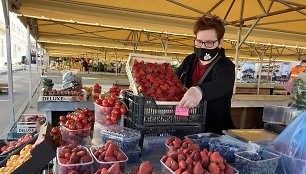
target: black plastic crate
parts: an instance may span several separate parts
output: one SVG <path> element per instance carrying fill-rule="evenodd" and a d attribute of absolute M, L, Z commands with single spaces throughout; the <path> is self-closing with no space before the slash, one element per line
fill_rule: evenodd
<path fill-rule="evenodd" d="M 154 100 L 148 97 L 135 95 L 129 91 L 124 91 L 123 93 L 124 101 L 128 108 L 128 112 L 127 116 L 135 125 L 140 126 L 171 126 L 196 126 L 205 124 L 206 116 L 206 102 L 201 102 L 199 106 L 195 108 L 190 109 L 189 112 L 190 113 L 188 117 L 175 115 L 175 111 L 176 105 L 157 105 Z"/>
<path fill-rule="evenodd" d="M 147 127 L 142 126 L 138 126 L 133 123 L 129 118 L 126 118 L 124 123 L 126 127 L 138 130 L 141 132 L 141 138 L 139 142 L 140 147 L 142 148 L 143 146 L 143 141 L 145 136 L 175 136 L 183 138 L 183 137 L 187 135 L 200 133 L 204 131 L 204 125 L 198 124 L 199 125 L 189 126 L 183 126 L 185 125 L 175 126 L 171 125 L 167 126 L 162 126 L 158 125 L 152 126 L 145 126 Z"/>

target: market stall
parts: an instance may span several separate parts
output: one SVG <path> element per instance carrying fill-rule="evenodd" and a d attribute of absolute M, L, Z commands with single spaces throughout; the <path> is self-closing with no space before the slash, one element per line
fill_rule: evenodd
<path fill-rule="evenodd" d="M 38 110 L 47 112 L 47 121 L 51 122 L 54 128 L 50 132 L 50 125 L 43 125 L 39 131 L 37 145 L 31 153 L 33 158 L 29 158 L 28 148 L 24 149 L 28 152 L 19 156 L 8 156 L 1 164 L 1 170 L 13 171 L 17 173 L 21 171 L 37 172 L 55 156 L 53 170 L 57 173 L 113 173 L 117 174 L 130 172 L 132 165 L 136 165 L 143 161 L 147 160 L 152 164 L 144 163 L 130 173 L 153 173 L 151 166 L 156 173 L 182 173 L 186 170 L 190 173 L 221 173 L 246 173 L 250 171 L 260 173 L 271 173 L 275 172 L 280 156 L 285 153 L 278 154 L 268 151 L 262 151 L 261 147 L 239 139 L 233 139 L 233 132 L 230 137 L 207 134 L 197 134 L 203 131 L 206 105 L 204 101 L 199 107 L 191 109 L 189 113 L 184 110 L 177 110 L 176 106 L 183 94 L 183 88 L 167 61 L 161 66 L 168 71 L 163 73 L 166 80 L 159 82 L 163 91 L 163 96 L 154 96 L 152 91 L 141 91 L 136 89 L 140 81 L 132 68 L 131 62 L 127 62 L 127 72 L 133 91 L 123 91 L 122 96 L 123 103 L 114 105 L 115 101 L 118 97 L 99 95 L 94 99 L 85 100 L 84 96 L 76 98 L 58 94 L 42 96 L 38 103 Z M 186 29 L 191 27 L 191 22 L 200 14 L 208 15 L 218 7 L 222 8 L 222 15 L 228 31 L 224 46 L 232 57 L 235 53 L 236 65 L 243 55 L 249 55 L 255 51 L 262 63 L 267 55 L 271 64 L 272 49 L 286 48 L 287 53 L 292 52 L 291 48 L 296 48 L 298 54 L 302 54 L 304 46 L 296 46 L 296 41 L 303 41 L 304 34 L 296 37 L 296 33 L 305 33 L 302 29 L 293 25 L 278 28 L 272 24 L 285 22 L 275 20 L 275 15 L 280 14 L 286 23 L 292 23 L 285 13 L 296 12 L 290 17 L 299 18 L 306 6 L 302 4 L 279 1 L 252 2 L 247 8 L 251 10 L 244 10 L 244 0 L 238 10 L 233 10 L 234 0 L 229 6 L 221 6 L 223 1 L 208 3 L 206 13 L 176 1 L 153 1 L 162 9 L 144 4 L 138 6 L 133 2 L 113 4 L 97 1 L 90 3 L 79 1 L 39 1 L 33 0 L 20 2 L 10 1 L 10 8 L 18 13 L 21 18 L 34 27 L 34 33 L 39 34 L 39 41 L 54 55 L 67 53 L 71 56 L 79 57 L 81 48 L 93 54 L 114 50 L 117 59 L 117 49 L 124 53 L 137 51 L 169 55 L 185 55 L 189 54 L 193 34 Z M 233 95 L 232 107 L 241 110 L 239 114 L 231 114 L 241 118 L 238 122 L 241 128 L 254 126 L 245 124 L 246 119 L 261 121 L 262 109 L 268 104 L 288 105 L 288 96 L 260 96 Z M 36 154 L 49 150 L 39 148 L 44 139 L 50 139 L 51 144 L 57 143 L 59 147 L 56 151 L 53 145 L 49 149 L 51 153 L 44 158 Z M 38 165 L 30 169 L 28 159 L 35 159 L 43 158 Z M 246 41 L 252 30 L 256 35 L 253 41 Z M 52 118 L 60 110 L 62 117 L 57 121 Z M 300 164 L 305 164 L 303 158 L 296 169 L 300 173 L 303 169 Z M 260 28 L 253 30 L 256 25 L 268 25 L 272 28 Z M 172 93 L 168 86 L 176 86 L 178 93 Z M 124 119 L 125 127 L 118 126 L 120 117 Z M 272 87 L 267 86 L 265 94 L 271 94 Z M 260 82 L 259 78 L 256 94 L 260 94 Z M 257 8 L 262 14 L 254 14 L 255 3 Z M 249 113 L 247 108 L 252 108 L 255 119 Z M 238 85 L 235 85 L 234 93 L 239 93 Z M 283 38 L 287 39 L 288 45 L 283 46 Z M 191 134 L 196 134 L 193 138 L 183 138 Z M 242 30 L 246 31 L 245 37 L 241 39 Z M 181 15 L 183 9 L 187 11 L 187 16 Z M 125 104 L 129 111 L 121 111 Z M 241 93 L 254 93 L 253 89 Z M 235 15 L 227 16 L 232 9 Z M 236 27 L 238 27 L 238 39 L 236 40 Z M 106 33 L 114 31 L 111 38 Z M 196 6 L 201 7 L 200 2 L 194 2 Z M 293 58 L 287 55 L 283 56 L 288 60 Z M 76 147 L 77 144 L 90 147 Z M 241 49 L 243 43 L 248 48 Z M 63 45 L 71 50 L 62 49 Z M 167 3 L 174 5 L 170 9 Z M 64 111 L 72 113 L 62 115 Z M 102 14 L 101 9 L 108 9 Z M 243 11 L 247 13 L 243 19 Z M 8 92 L 12 99 L 12 91 Z M 142 14 L 141 17 L 132 13 Z M 271 47 L 271 53 L 266 51 Z M 272 141 L 276 135 L 267 141 Z M 155 154 L 157 149 L 162 151 Z M 78 123 L 82 117 L 82 124 Z M 253 152 L 244 152 L 252 149 Z M 92 136 L 89 131 L 94 131 Z M 61 127 L 55 127 L 60 123 Z M 259 153 L 253 153 L 256 149 Z M 145 92 L 146 96 L 140 95 Z M 232 47 L 236 48 L 234 53 Z"/>

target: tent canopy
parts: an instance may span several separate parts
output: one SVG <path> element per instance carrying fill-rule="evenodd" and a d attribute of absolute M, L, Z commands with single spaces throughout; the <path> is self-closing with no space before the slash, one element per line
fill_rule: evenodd
<path fill-rule="evenodd" d="M 235 56 L 235 45 L 237 41 L 237 34 L 238 26 L 243 25 L 242 38 L 250 29 L 254 29 L 246 39 L 246 44 L 242 44 L 240 57 L 244 57 L 258 59 L 254 49 L 266 50 L 265 56 L 287 61 L 302 59 L 306 51 L 306 29 L 306 0 L 216 0 L 204 1 L 182 0 L 111 0 L 104 1 L 98 0 L 20 0 L 10 2 L 11 9 L 27 20 L 38 39 L 48 51 L 50 56 L 71 56 L 76 57 L 87 55 L 92 56 L 96 54 L 100 57 L 107 51 L 109 56 L 115 56 L 114 49 L 116 49 L 118 57 L 127 57 L 126 54 L 135 50 L 152 54 L 163 54 L 164 50 L 173 58 L 177 57 L 181 59 L 193 51 L 193 40 L 194 36 L 192 30 L 195 20 L 202 15 L 218 15 L 223 19 L 226 26 L 226 31 L 223 46 L 227 51 L 227 55 Z"/>

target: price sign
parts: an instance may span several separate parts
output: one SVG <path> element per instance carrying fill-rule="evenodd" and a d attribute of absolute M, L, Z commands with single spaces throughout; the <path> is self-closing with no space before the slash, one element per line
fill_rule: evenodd
<path fill-rule="evenodd" d="M 175 115 L 184 116 L 189 116 L 189 109 L 187 108 L 183 108 L 177 105 L 176 107 L 175 114 Z"/>
<path fill-rule="evenodd" d="M 30 124 L 32 123 L 24 124 L 22 123 L 18 124 L 17 122 L 17 133 L 31 133 L 35 131 L 36 129 L 36 124 Z"/>

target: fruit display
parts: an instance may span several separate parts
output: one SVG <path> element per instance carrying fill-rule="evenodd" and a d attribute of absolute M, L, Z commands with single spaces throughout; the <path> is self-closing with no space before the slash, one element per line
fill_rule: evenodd
<path fill-rule="evenodd" d="M 94 119 L 94 115 L 88 108 L 84 108 L 83 110 L 79 108 L 75 108 L 75 112 L 71 113 L 66 116 L 60 116 L 60 122 L 61 126 L 60 131 L 62 139 L 64 140 L 66 144 L 83 145 L 85 145 L 90 139 L 91 131 L 93 128 Z M 58 132 L 57 134 L 54 135 L 58 135 Z"/>
<path fill-rule="evenodd" d="M 236 166 L 240 173 L 256 174 L 261 173 L 275 173 L 275 170 L 277 166 L 280 156 L 276 154 L 263 150 L 256 152 L 252 151 L 248 151 L 240 152 L 236 153 L 236 162 L 235 166 Z"/>
<path fill-rule="evenodd" d="M 140 147 L 136 147 L 134 150 L 125 152 L 125 153 L 128 158 L 128 163 L 136 163 L 140 162 L 141 149 Z"/>
<path fill-rule="evenodd" d="M 157 173 L 153 171 L 153 167 L 152 166 L 149 162 L 145 161 L 147 162 L 142 162 L 139 167 L 133 167 L 131 173 L 132 174 L 155 174 Z"/>
<path fill-rule="evenodd" d="M 22 137 L 15 141 L 11 141 L 7 142 L 10 143 L 6 146 L 1 147 L 0 151 L 1 153 L 0 155 L 6 154 L 6 153 L 11 151 L 24 144 L 32 140 L 33 136 L 30 134 L 25 135 L 24 137 Z"/>
<path fill-rule="evenodd" d="M 31 158 L 31 154 L 30 151 L 35 147 L 31 144 L 29 144 L 22 148 L 19 155 L 14 155 L 10 156 L 10 157 L 7 161 L 5 167 L 1 167 L 0 170 L 0 174 L 7 174 L 11 173 L 17 168 L 24 163 L 29 159 Z"/>
<path fill-rule="evenodd" d="M 128 158 L 125 154 L 116 144 L 111 141 L 108 141 L 106 144 L 98 147 L 91 147 L 90 150 L 94 157 L 97 163 L 96 166 L 98 169 L 102 169 L 104 168 L 108 169 L 116 162 L 118 162 L 121 171 L 124 171 L 127 160 L 128 162 Z"/>
<path fill-rule="evenodd" d="M 109 93 L 113 94 L 117 96 L 119 96 L 121 90 L 118 85 L 114 84 L 110 87 L 109 92 Z"/>
<path fill-rule="evenodd" d="M 117 125 L 104 126 L 96 123 L 95 126 L 94 134 L 94 138 L 96 143 L 104 144 L 108 142 L 110 140 L 114 142 L 116 144 L 125 152 L 127 152 L 134 149 L 139 146 L 139 141 L 141 137 L 141 135 L 139 131 L 125 127 L 124 127 Z"/>
<path fill-rule="evenodd" d="M 234 174 L 234 168 L 230 167 L 226 160 L 224 160 L 218 152 L 209 152 L 206 148 L 201 151 L 195 148 L 190 145 L 187 149 L 181 150 L 183 149 L 176 149 L 173 147 L 171 147 L 167 155 L 163 156 L 161 162 L 163 166 L 162 170 L 164 173 L 187 174 L 207 174 L 209 173 L 214 174 L 218 174 L 222 173 L 227 174 Z"/>
<path fill-rule="evenodd" d="M 166 141 L 165 143 L 167 148 L 169 149 L 169 148 L 173 147 L 177 149 L 181 148 L 181 147 L 185 149 L 189 146 L 192 145 L 193 145 L 193 144 L 192 140 L 188 137 L 187 137 L 184 139 L 183 140 L 178 137 L 172 136 L 173 137 L 169 137 Z"/>
<path fill-rule="evenodd" d="M 213 138 L 221 136 L 213 133 L 198 133 L 200 134 L 196 134 L 185 136 L 191 139 L 194 144 L 198 144 L 200 147 L 200 149 L 205 149 L 203 148 L 209 149 L 209 142 L 210 138 Z"/>
<path fill-rule="evenodd" d="M 118 162 L 115 162 L 115 163 L 111 165 L 111 168 L 110 166 L 107 170 L 107 168 L 103 168 L 99 169 L 94 173 L 97 174 L 123 174 L 123 173 L 120 168 L 120 166 Z"/>
<path fill-rule="evenodd" d="M 137 84 L 137 89 L 144 95 L 151 97 L 155 100 L 160 101 L 180 101 L 184 94 L 185 90 L 179 79 L 174 72 L 170 64 L 168 63 L 159 64 L 155 63 L 146 63 L 143 61 L 137 62 L 139 61 L 134 61 L 132 68 L 132 73 L 135 80 Z"/>
<path fill-rule="evenodd" d="M 99 122 L 102 123 L 106 125 L 118 124 L 121 117 L 121 115 L 125 115 L 127 113 L 127 109 L 126 105 L 120 100 L 116 98 L 119 97 L 115 94 L 107 93 L 103 95 L 100 98 L 95 101 L 95 120 L 99 120 L 103 122 Z"/>
<path fill-rule="evenodd" d="M 86 147 L 70 145 L 66 145 L 61 148 L 57 148 L 57 159 L 59 166 L 58 171 L 59 169 L 59 174 L 90 174 L 92 170 L 92 165 L 94 161 L 92 155 L 91 157 L 90 153 Z"/>
<path fill-rule="evenodd" d="M 219 138 L 212 138 L 209 142 L 209 150 L 214 152 L 215 151 L 219 152 L 222 156 L 223 158 L 227 160 L 228 163 L 234 163 L 235 161 L 235 153 L 238 152 L 245 151 L 249 148 L 248 147 L 246 144 L 242 143 L 232 140 L 225 139 Z"/>
<path fill-rule="evenodd" d="M 64 90 L 55 90 L 57 89 L 50 90 L 44 89 L 43 92 L 43 96 L 83 96 L 83 91 L 81 90 L 66 89 Z"/>
<path fill-rule="evenodd" d="M 102 86 L 100 84 L 96 83 L 95 83 L 93 87 L 93 92 L 95 93 L 99 93 L 99 95 L 102 91 Z"/>

